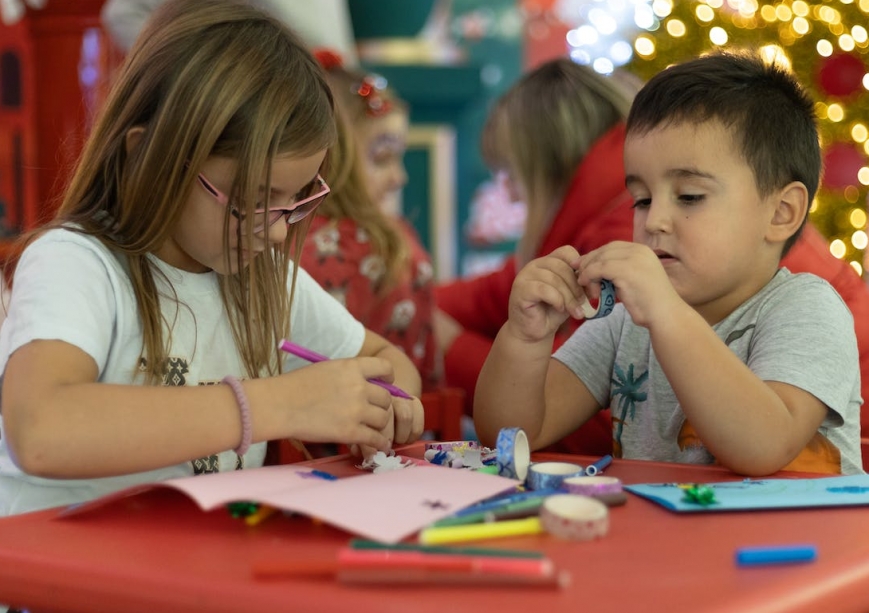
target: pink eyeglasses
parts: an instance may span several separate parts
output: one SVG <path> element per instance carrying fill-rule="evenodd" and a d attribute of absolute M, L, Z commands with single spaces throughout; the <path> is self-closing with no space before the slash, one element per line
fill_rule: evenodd
<path fill-rule="evenodd" d="M 273 225 L 284 216 L 288 225 L 300 221 L 316 209 L 330 192 L 330 188 L 318 173 L 314 180 L 299 192 L 293 199 L 292 207 L 278 207 L 266 209 L 256 209 L 253 218 L 254 227 L 253 232 L 258 233 Z M 221 204 L 228 207 L 232 215 L 240 220 L 245 220 L 245 215 L 236 208 L 230 204 L 228 196 L 216 188 L 203 174 L 199 173 L 197 178 L 204 189 Z"/>

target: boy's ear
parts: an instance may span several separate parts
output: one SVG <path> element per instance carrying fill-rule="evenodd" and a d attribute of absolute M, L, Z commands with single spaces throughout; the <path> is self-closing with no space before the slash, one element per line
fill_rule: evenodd
<path fill-rule="evenodd" d="M 767 240 L 774 243 L 783 243 L 797 232 L 802 225 L 806 217 L 809 204 L 807 190 L 803 182 L 795 181 L 789 184 L 779 191 L 775 210 L 772 216 L 766 235 Z"/>
<path fill-rule="evenodd" d="M 127 131 L 125 137 L 125 148 L 128 155 L 135 149 L 143 137 L 145 130 L 144 126 L 134 126 Z"/>

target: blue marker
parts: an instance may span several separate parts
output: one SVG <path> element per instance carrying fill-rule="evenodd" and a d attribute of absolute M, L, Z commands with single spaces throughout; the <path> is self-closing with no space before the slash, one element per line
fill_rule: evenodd
<path fill-rule="evenodd" d="M 329 480 L 336 480 L 339 478 L 334 475 L 325 471 L 314 469 L 316 470 L 311 470 L 311 474 L 322 479 Z"/>
<path fill-rule="evenodd" d="M 785 564 L 811 562 L 817 558 L 817 548 L 813 545 L 786 545 L 784 546 L 752 547 L 739 548 L 736 553 L 736 563 L 740 566 L 750 566 L 774 564 Z"/>
<path fill-rule="evenodd" d="M 499 509 L 507 505 L 533 499 L 541 499 L 551 495 L 565 493 L 565 490 L 554 488 L 550 489 L 527 491 L 500 496 L 476 504 L 457 511 L 453 516 L 459 517 L 474 513 L 480 513 Z"/>
<path fill-rule="evenodd" d="M 594 476 L 599 474 L 603 472 L 603 470 L 611 464 L 613 459 L 612 455 L 605 455 L 595 462 L 586 467 L 585 472 L 585 476 Z"/>

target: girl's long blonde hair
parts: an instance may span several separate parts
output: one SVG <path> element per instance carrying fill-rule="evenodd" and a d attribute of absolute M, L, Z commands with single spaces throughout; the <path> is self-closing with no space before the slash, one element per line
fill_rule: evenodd
<path fill-rule="evenodd" d="M 577 168 L 595 141 L 616 124 L 626 118 L 630 108 L 632 95 L 628 87 L 610 77 L 604 76 L 567 58 L 560 58 L 545 63 L 523 77 L 498 99 L 489 113 L 481 135 L 481 152 L 489 168 L 507 171 L 512 181 L 520 183 L 524 190 L 528 214 L 525 231 L 517 246 L 517 260 L 520 265 L 532 259 L 560 206 Z"/>
<path fill-rule="evenodd" d="M 82 153 L 57 216 L 47 227 L 75 224 L 85 233 L 96 237 L 126 261 L 143 326 L 142 358 L 148 382 L 161 382 L 172 322 L 163 322 L 154 274 L 161 274 L 147 256 L 168 240 L 194 187 L 198 167 L 211 155 L 235 158 L 239 167 L 229 194 L 236 207 L 251 214 L 256 207 L 261 176 L 276 156 L 307 157 L 330 147 L 335 139 L 332 96 L 320 68 L 295 35 L 278 21 L 244 4 L 226 0 L 169 0 L 156 11 L 130 51 Z M 280 372 L 277 340 L 288 335 L 291 297 L 288 293 L 289 247 L 297 232 L 304 233 L 307 225 L 292 228 L 286 242 L 242 268 L 240 253 L 237 273 L 220 277 L 221 290 L 239 353 L 250 378 Z M 231 226 L 252 236 L 251 224 L 232 224 L 228 208 L 223 226 L 228 265 Z M 140 142 L 128 153 L 125 143 L 128 131 L 136 126 L 144 128 Z"/>
<path fill-rule="evenodd" d="M 369 120 L 367 113 L 367 101 L 356 92 L 365 76 L 342 67 L 326 64 L 326 75 L 335 99 L 338 140 L 328 155 L 330 195 L 319 208 L 318 213 L 335 220 L 352 219 L 368 234 L 373 252 L 384 259 L 385 273 L 377 289 L 381 293 L 386 292 L 398 282 L 407 269 L 406 265 L 410 255 L 408 246 L 396 224 L 370 196 L 366 184 L 365 170 L 361 160 L 354 126 Z M 406 106 L 391 88 L 386 87 L 376 93 L 388 106 L 387 112 L 406 111 Z"/>

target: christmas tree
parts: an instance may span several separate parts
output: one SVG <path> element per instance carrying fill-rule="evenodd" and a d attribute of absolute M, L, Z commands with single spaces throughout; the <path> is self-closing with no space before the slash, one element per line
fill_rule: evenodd
<path fill-rule="evenodd" d="M 643 8 L 645 20 L 633 40 L 634 54 L 626 68 L 645 80 L 669 65 L 718 49 L 737 47 L 761 47 L 768 60 L 785 63 L 796 73 L 815 100 L 825 168 L 823 181 L 810 211 L 810 219 L 830 241 L 831 253 L 846 260 L 862 275 L 865 265 L 864 256 L 869 240 L 865 231 L 869 170 L 869 84 L 865 62 L 869 47 L 869 0 L 834 0 L 763 2 L 756 0 L 715 0 L 685 1 L 655 0 Z"/>

